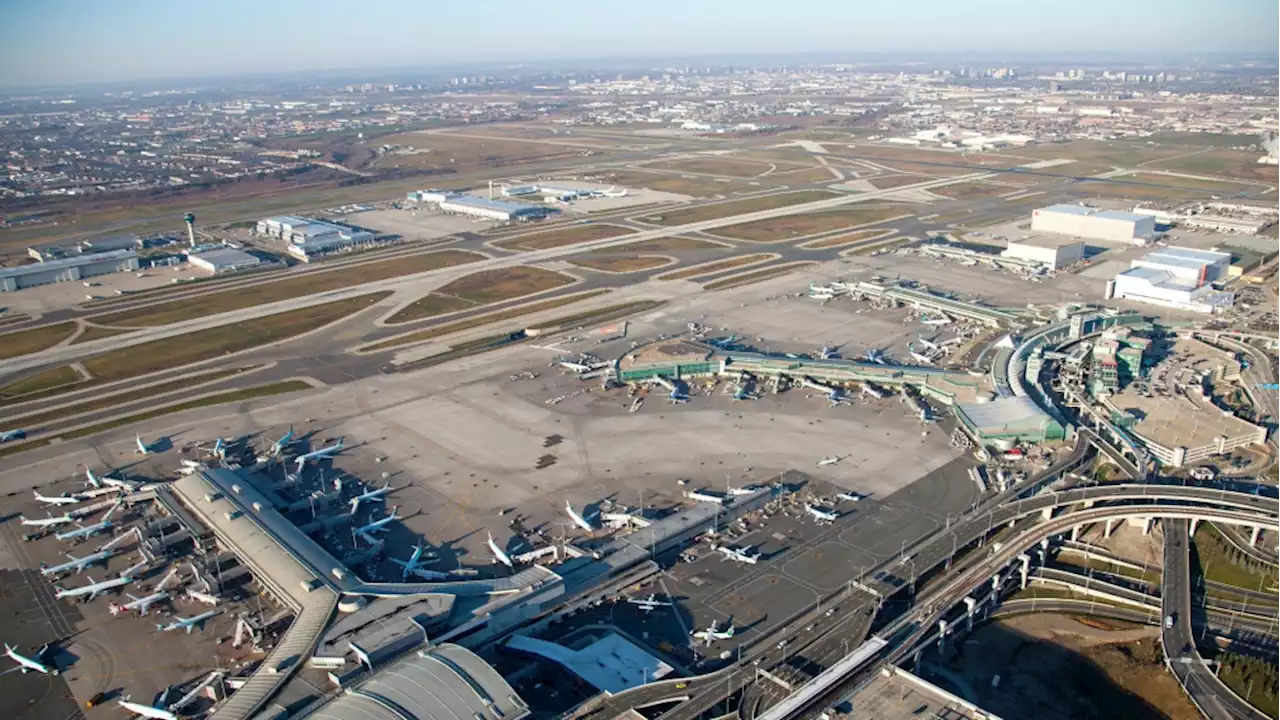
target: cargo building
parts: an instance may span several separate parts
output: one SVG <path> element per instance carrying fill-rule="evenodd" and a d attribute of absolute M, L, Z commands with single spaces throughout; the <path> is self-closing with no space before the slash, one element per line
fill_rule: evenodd
<path fill-rule="evenodd" d="M 1111 211 L 1076 205 L 1055 205 L 1034 210 L 1032 214 L 1031 230 L 1038 232 L 1054 233 L 1089 240 L 1124 243 L 1138 245 L 1148 245 L 1156 236 L 1155 217 L 1127 212 Z"/>

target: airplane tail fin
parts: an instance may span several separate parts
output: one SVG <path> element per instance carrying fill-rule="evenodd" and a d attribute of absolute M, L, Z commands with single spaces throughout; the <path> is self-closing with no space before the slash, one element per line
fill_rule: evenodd
<path fill-rule="evenodd" d="M 162 624 L 158 623 L 157 622 L 156 627 L 157 632 L 161 632 L 164 631 L 164 627 L 166 627 Z"/>

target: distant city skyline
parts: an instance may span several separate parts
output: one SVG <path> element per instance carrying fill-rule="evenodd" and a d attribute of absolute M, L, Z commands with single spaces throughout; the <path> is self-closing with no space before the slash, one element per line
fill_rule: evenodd
<path fill-rule="evenodd" d="M 473 62 L 512 62 L 584 58 L 819 53 L 979 53 L 991 55 L 1037 52 L 1079 53 L 1118 52 L 1161 54 L 1255 53 L 1274 56 L 1280 48 L 1275 27 L 1280 23 L 1280 4 L 1272 0 L 1232 0 L 1218 4 L 1191 0 L 1080 0 L 1066 5 L 995 0 L 919 0 L 898 4 L 821 0 L 787 3 L 741 0 L 730 3 L 655 1 L 643 3 L 520 3 L 497 0 L 475 3 L 410 3 L 373 0 L 354 4 L 323 0 L 232 0 L 200 4 L 137 0 L 107 0 L 97 3 L 45 0 L 33 3 L 8 2 L 0 12 L 0 87 L 103 83 L 265 73 L 424 66 Z"/>

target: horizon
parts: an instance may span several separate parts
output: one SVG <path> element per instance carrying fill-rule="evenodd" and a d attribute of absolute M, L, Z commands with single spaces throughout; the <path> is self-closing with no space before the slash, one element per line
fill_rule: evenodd
<path fill-rule="evenodd" d="M 919 58 L 957 56 L 997 58 L 1047 56 L 1076 60 L 1109 55 L 1135 58 L 1256 57 L 1274 61 L 1280 45 L 1274 30 L 1280 20 L 1280 4 L 1249 0 L 1214 8 L 1189 2 L 1083 0 L 1065 14 L 1049 7 L 1026 7 L 1013 14 L 999 0 L 974 0 L 959 5 L 937 0 L 917 0 L 912 18 L 886 7 L 851 7 L 829 0 L 812 0 L 779 15 L 776 4 L 742 0 L 728 16 L 709 4 L 690 8 L 668 0 L 655 0 L 641 16 L 615 6 L 547 7 L 530 13 L 527 5 L 495 0 L 483 10 L 457 6 L 421 7 L 397 5 L 378 0 L 361 5 L 358 15 L 330 0 L 307 3 L 290 0 L 263 6 L 232 0 L 215 7 L 173 7 L 151 0 L 83 7 L 61 0 L 9 8 L 0 35 L 0 88 L 29 89 L 282 75 L 436 71 L 452 67 L 742 57 L 829 56 L 850 58 L 903 55 Z M 529 31 L 530 19 L 543 23 Z"/>

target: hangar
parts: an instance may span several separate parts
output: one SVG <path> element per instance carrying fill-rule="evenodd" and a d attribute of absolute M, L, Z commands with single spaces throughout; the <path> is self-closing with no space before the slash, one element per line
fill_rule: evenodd
<path fill-rule="evenodd" d="M 139 267 L 136 250 L 114 250 L 105 252 L 87 254 L 8 268 L 0 269 L 0 292 L 12 291 L 41 285 L 79 280 L 88 277 L 135 270 Z"/>

